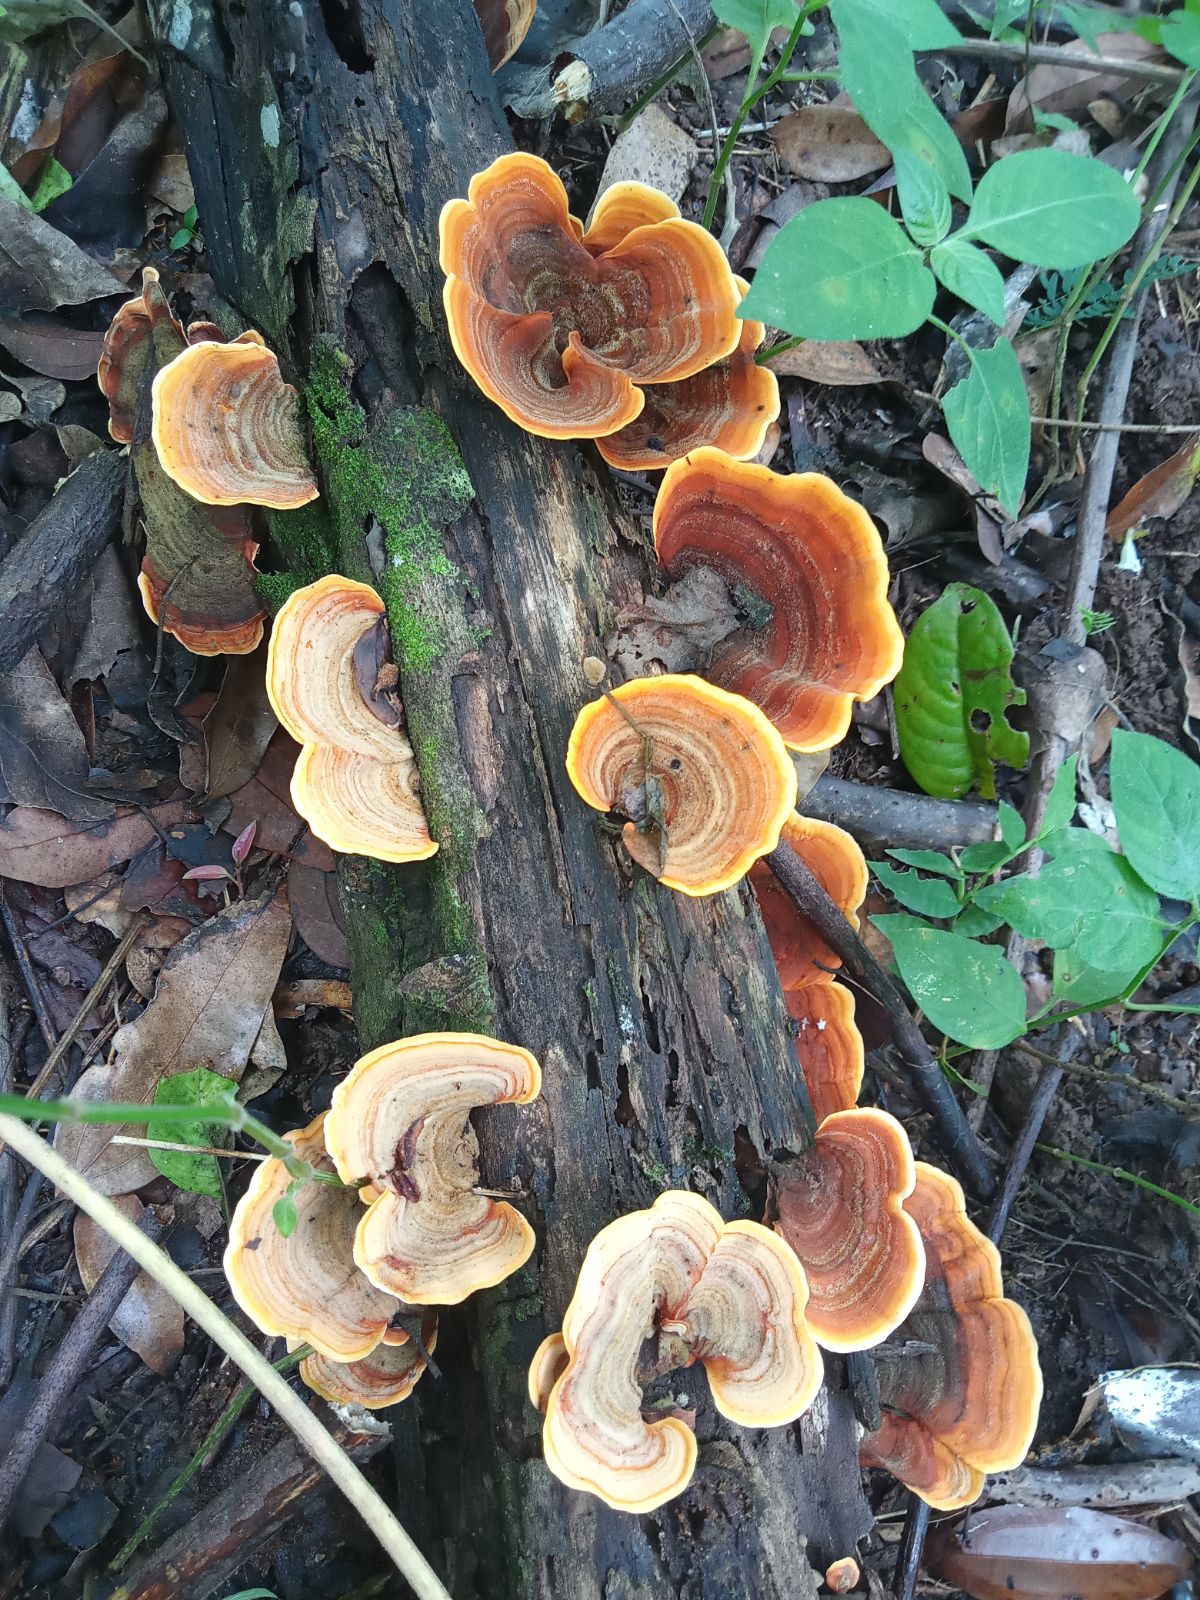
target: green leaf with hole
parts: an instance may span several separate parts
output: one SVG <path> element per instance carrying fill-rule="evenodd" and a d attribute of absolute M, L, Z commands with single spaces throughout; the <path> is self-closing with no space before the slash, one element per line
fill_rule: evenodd
<path fill-rule="evenodd" d="M 746 37 L 750 45 L 752 58 L 748 84 L 753 84 L 773 31 L 779 26 L 790 30 L 796 21 L 797 11 L 795 0 L 714 0 L 713 13 L 725 25 L 736 29 Z"/>
<path fill-rule="evenodd" d="M 956 235 L 935 246 L 930 257 L 930 265 L 942 285 L 967 304 L 987 316 L 999 326 L 1004 323 L 1004 278 L 995 263 L 978 247 Z"/>
<path fill-rule="evenodd" d="M 955 917 L 961 909 L 961 905 L 950 884 L 940 877 L 922 878 L 915 872 L 901 871 L 883 862 L 871 862 L 871 867 L 876 876 L 898 903 L 922 916 L 938 919 L 949 919 Z"/>
<path fill-rule="evenodd" d="M 1026 1003 L 1022 980 L 998 946 L 981 944 L 959 933 L 933 928 L 916 918 L 897 914 L 872 918 L 891 942 L 897 966 L 912 998 L 936 1028 L 958 1042 L 976 1049 L 999 1049 L 1026 1031 Z"/>
<path fill-rule="evenodd" d="M 932 309 L 936 285 L 919 252 L 896 222 L 876 203 L 858 196 L 819 201 L 803 210 L 782 228 L 770 246 L 739 313 L 805 338 L 836 341 L 903 337 L 920 327 Z"/>
<path fill-rule="evenodd" d="M 156 1103 L 170 1105 L 193 1105 L 197 1107 L 197 1119 L 164 1120 L 155 1124 L 154 1136 L 173 1143 L 218 1147 L 228 1142 L 228 1130 L 221 1124 L 204 1120 L 201 1113 L 205 1107 L 228 1104 L 233 1087 L 229 1079 L 203 1066 L 191 1071 L 169 1076 L 160 1081 L 155 1094 Z M 219 1199 L 223 1193 L 218 1160 L 213 1156 L 150 1148 L 147 1152 L 156 1169 L 179 1188 Z"/>
<path fill-rule="evenodd" d="M 1200 767 L 1177 750 L 1153 736 L 1118 729 L 1113 732 L 1110 767 L 1112 801 L 1122 848 L 1126 857 L 1143 880 L 1160 893 L 1193 903 L 1200 895 Z"/>
<path fill-rule="evenodd" d="M 1025 937 L 1039 940 L 1053 949 L 1072 949 L 1079 963 L 1108 972 L 1127 964 L 1135 971 L 1155 959 L 1161 947 L 1158 895 L 1144 884 L 1124 857 L 1107 849 L 1065 854 L 1043 864 L 1036 877 L 1024 873 L 978 891 L 976 904 L 1000 914 Z"/>
<path fill-rule="evenodd" d="M 1067 269 L 1085 266 L 1120 248 L 1132 236 L 1140 219 L 1140 205 L 1134 192 L 1119 171 L 1096 159 L 1049 148 L 1017 152 L 993 164 L 980 179 L 966 225 L 957 237 L 980 239 L 1014 259 L 1043 268 Z"/>
<path fill-rule="evenodd" d="M 1025 694 L 1014 685 L 1011 675 L 1013 650 L 1004 621 L 990 596 L 968 584 L 952 583 L 917 621 L 907 642 L 903 665 L 893 687 L 900 750 L 910 774 L 927 794 L 961 799 L 976 782 L 984 798 L 995 798 L 995 763 L 1001 761 L 1017 769 L 1024 767 L 1029 754 L 1029 739 L 1006 720 L 1009 708 L 1024 704 Z"/>
<path fill-rule="evenodd" d="M 1001 503 L 1014 519 L 1019 513 L 1029 466 L 1031 443 L 1031 415 L 1022 372 L 1015 350 L 1007 339 L 1000 339 L 990 350 L 971 350 L 968 375 L 944 395 L 943 410 L 950 437 L 977 482 Z"/>

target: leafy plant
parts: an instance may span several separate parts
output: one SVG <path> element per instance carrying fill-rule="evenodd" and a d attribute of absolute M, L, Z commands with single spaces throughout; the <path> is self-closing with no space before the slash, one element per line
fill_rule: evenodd
<path fill-rule="evenodd" d="M 1112 613 L 1105 611 L 1099 611 L 1084 607 L 1080 609 L 1080 617 L 1085 633 L 1089 637 L 1098 635 L 1110 630 L 1115 625 L 1116 619 Z"/>
<path fill-rule="evenodd" d="M 1039 277 L 1047 298 L 1028 313 L 1023 326 L 1029 329 L 1041 329 L 1061 322 L 1070 307 L 1074 321 L 1129 315 L 1128 308 L 1124 302 L 1133 274 L 1127 270 L 1119 284 L 1106 279 L 1087 286 L 1079 305 L 1071 309 L 1071 301 L 1085 278 L 1082 269 L 1066 273 L 1044 272 Z M 1143 281 L 1152 283 L 1180 278 L 1198 271 L 1198 264 L 1168 253 L 1155 261 Z"/>
<path fill-rule="evenodd" d="M 1070 758 L 1055 779 L 1041 831 L 1029 841 L 1019 814 L 1007 804 L 999 806 L 1001 839 L 949 852 L 889 850 L 891 860 L 872 863 L 874 874 L 904 911 L 873 918 L 891 941 L 897 966 L 914 999 L 936 1028 L 963 1047 L 996 1049 L 1059 1019 L 1119 1002 L 1134 1010 L 1200 1011 L 1197 1007 L 1137 1002 L 1135 994 L 1176 940 L 1200 922 L 1200 768 L 1177 750 L 1152 736 L 1115 731 L 1110 765 L 1112 800 L 1123 854 L 1086 828 L 1073 825 L 1077 757 Z M 1024 986 L 998 945 L 979 942 L 1007 925 L 1054 952 L 1051 999 L 1028 1018 Z M 1037 872 L 1002 873 L 1035 843 L 1048 858 Z M 1165 916 L 1160 895 L 1184 903 L 1183 915 Z"/>
<path fill-rule="evenodd" d="M 167 1150 L 151 1147 L 146 1151 L 157 1170 L 179 1188 L 219 1199 L 224 1192 L 217 1157 L 194 1150 Z M 229 1098 L 230 1080 L 202 1065 L 191 1071 L 167 1076 L 157 1086 L 155 1100 L 158 1105 L 190 1105 L 201 1111 L 204 1107 L 223 1107 Z M 223 1129 L 222 1123 L 197 1115 L 190 1119 L 160 1124 L 157 1131 L 162 1140 L 188 1146 L 213 1146 L 219 1142 Z"/>
<path fill-rule="evenodd" d="M 182 224 L 171 236 L 169 245 L 172 250 L 177 250 L 187 247 L 199 238 L 198 214 L 197 208 L 193 203 L 183 215 Z"/>

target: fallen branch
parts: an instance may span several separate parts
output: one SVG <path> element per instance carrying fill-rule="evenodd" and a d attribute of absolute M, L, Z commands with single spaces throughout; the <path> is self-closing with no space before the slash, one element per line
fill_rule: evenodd
<path fill-rule="evenodd" d="M 443 1584 L 388 1507 L 315 1416 L 236 1326 L 178 1266 L 36 1133 L 15 1117 L 0 1113 L 0 1135 L 12 1150 L 40 1171 L 106 1231 L 132 1259 L 174 1297 L 184 1310 L 245 1373 L 354 1507 L 421 1600 L 451 1600 Z"/>
<path fill-rule="evenodd" d="M 1174 1458 L 1100 1464 L 1096 1466 L 1074 1465 L 1052 1468 L 1021 1467 L 988 1477 L 988 1497 L 1001 1502 L 1032 1507 L 1088 1506 L 1108 1510 L 1138 1506 L 1160 1507 L 1183 1501 L 1200 1492 L 1200 1462 Z"/>
<path fill-rule="evenodd" d="M 953 849 L 996 837 L 997 807 L 987 802 L 937 799 L 930 796 L 874 787 L 825 775 L 809 791 L 800 808 L 805 815 L 842 826 L 870 850 L 891 847 Z"/>
<path fill-rule="evenodd" d="M 922 56 L 965 56 L 986 61 L 1067 67 L 1087 72 L 1119 74 L 1175 88 L 1182 79 L 1184 69 L 1154 62 L 1073 50 L 1065 46 L 1029 44 L 1011 44 L 990 40 L 964 38 L 959 43 L 916 53 Z"/>

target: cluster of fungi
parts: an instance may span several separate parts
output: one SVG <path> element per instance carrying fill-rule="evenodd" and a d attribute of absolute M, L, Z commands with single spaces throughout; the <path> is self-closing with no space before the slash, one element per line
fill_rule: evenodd
<path fill-rule="evenodd" d="M 903 1126 L 885 1111 L 858 1105 L 864 1061 L 851 990 L 837 980 L 838 958 L 796 908 L 769 864 L 781 842 L 797 854 L 853 924 L 867 891 L 866 861 L 848 833 L 798 814 L 794 753 L 827 750 L 846 734 L 854 701 L 872 699 L 897 673 L 903 653 L 881 541 L 868 513 L 820 474 L 781 475 L 753 463 L 780 408 L 775 377 L 753 358 L 765 330 L 736 315 L 745 289 L 714 240 L 657 191 L 629 182 L 606 191 L 586 227 L 570 214 L 564 187 L 544 161 L 518 153 L 496 160 L 441 217 L 446 312 L 454 350 L 479 388 L 521 426 L 542 437 L 592 439 L 610 464 L 665 471 L 653 514 L 654 549 L 668 583 L 705 569 L 748 602 L 697 674 L 669 672 L 625 681 L 580 710 L 565 757 L 570 780 L 588 806 L 622 815 L 624 851 L 662 884 L 687 896 L 711 896 L 746 881 L 759 904 L 790 1018 L 816 1132 L 807 1151 L 773 1163 L 764 1221 L 726 1221 L 698 1194 L 672 1191 L 604 1228 L 591 1243 L 561 1327 L 540 1346 L 529 1373 L 530 1400 L 542 1410 L 545 1462 L 562 1481 L 624 1511 L 647 1512 L 684 1490 L 698 1454 L 688 1416 L 643 1410 L 644 1388 L 657 1376 L 699 1362 L 721 1414 L 749 1428 L 787 1424 L 805 1412 L 822 1382 L 822 1352 L 877 1351 L 882 1424 L 862 1442 L 863 1463 L 886 1468 L 937 1508 L 959 1508 L 979 1495 L 984 1472 L 1018 1465 L 1031 1441 L 1042 1386 L 1026 1315 L 1003 1295 L 997 1251 L 970 1222 L 958 1183 L 915 1159 Z M 425 1368 L 436 1336 L 436 1311 L 514 1273 L 534 1251 L 534 1231 L 513 1207 L 479 1189 L 473 1109 L 531 1102 L 540 1092 L 539 1064 L 522 1048 L 468 1033 L 408 1037 L 365 1056 L 335 1092 L 331 1109 L 289 1139 L 320 1174 L 295 1196 L 298 1224 L 287 1238 L 272 1223 L 273 1206 L 296 1185 L 279 1159 L 261 1165 L 234 1216 L 224 1265 L 238 1303 L 263 1330 L 309 1348 L 301 1373 L 318 1394 L 375 1408 L 405 1398 Z M 250 506 L 299 507 L 318 492 L 305 458 L 298 398 L 255 333 L 226 343 L 209 324 L 181 328 L 148 268 L 144 290 L 115 319 L 100 372 L 116 438 L 131 442 L 140 472 L 206 508 L 214 551 L 253 577 Z M 379 596 L 364 584 L 333 575 L 294 592 L 273 621 L 266 686 L 281 723 L 302 745 L 291 787 L 297 811 L 332 848 L 400 863 L 433 854 Z M 249 650 L 262 633 L 262 612 L 235 637 L 198 637 L 172 595 L 188 574 L 163 571 L 148 547 L 141 588 L 151 614 L 198 652 Z"/>

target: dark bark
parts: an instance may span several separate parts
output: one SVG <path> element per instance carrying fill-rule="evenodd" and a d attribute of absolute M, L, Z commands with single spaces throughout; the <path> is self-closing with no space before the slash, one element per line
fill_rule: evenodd
<path fill-rule="evenodd" d="M 479 1118 L 487 1181 L 527 1189 L 540 1246 L 531 1268 L 443 1321 L 440 1385 L 426 1381 L 406 1409 L 399 1470 L 401 1514 L 444 1567 L 455 1598 L 793 1597 L 813 1593 L 804 1539 L 819 1557 L 843 1553 L 866 1528 L 847 1407 L 833 1409 L 838 1440 L 821 1504 L 808 1486 L 825 1462 L 800 1462 L 798 1428 L 748 1433 L 718 1420 L 702 1394 L 700 1467 L 688 1494 L 649 1517 L 624 1517 L 559 1485 L 540 1462 L 540 1428 L 525 1395 L 525 1367 L 543 1333 L 559 1325 L 587 1243 L 600 1227 L 671 1185 L 701 1189 L 730 1217 L 751 1210 L 737 1167 L 806 1140 L 810 1116 L 769 951 L 748 889 L 698 902 L 670 894 L 629 864 L 612 829 L 578 800 L 564 773 L 565 746 L 576 712 L 592 696 L 581 663 L 602 653 L 620 573 L 646 578 L 642 539 L 624 521 L 591 453 L 527 437 L 484 401 L 455 363 L 444 328 L 436 240 L 440 207 L 511 143 L 468 0 L 374 0 L 290 9 L 193 0 L 186 38 L 178 7 L 157 0 L 150 6 L 174 111 L 184 130 L 209 260 L 220 292 L 274 342 L 301 378 L 321 335 L 331 336 L 354 364 L 356 395 L 372 415 L 369 450 L 413 416 L 393 407 L 429 407 L 446 420 L 469 474 L 475 503 L 444 530 L 452 577 L 429 567 L 403 602 L 390 605 L 408 717 L 439 855 L 423 870 L 345 863 L 342 877 L 363 1046 L 426 1025 L 483 1027 L 530 1047 L 544 1063 L 543 1101 Z M 325 485 L 347 568 L 365 571 L 362 529 L 339 514 L 338 466 L 325 460 Z M 427 661 L 408 654 L 401 626 L 412 622 L 437 644 Z M 414 1415 L 429 1421 L 418 1450 Z"/>

